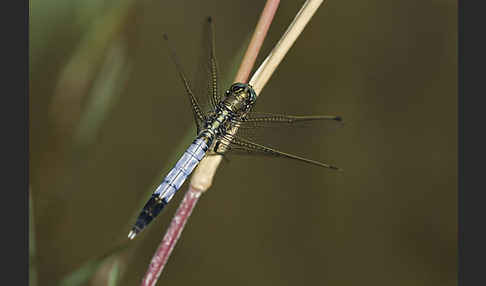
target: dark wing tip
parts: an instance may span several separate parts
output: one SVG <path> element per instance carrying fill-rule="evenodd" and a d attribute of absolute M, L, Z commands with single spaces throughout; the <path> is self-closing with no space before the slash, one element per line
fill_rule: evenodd
<path fill-rule="evenodd" d="M 333 119 L 337 122 L 338 122 L 338 126 L 341 127 L 343 127 L 345 124 L 342 117 L 341 116 L 337 116 Z"/>
<path fill-rule="evenodd" d="M 329 166 L 329 168 L 340 172 L 343 172 L 344 170 L 338 167 L 334 166 L 330 165 L 332 166 Z"/>

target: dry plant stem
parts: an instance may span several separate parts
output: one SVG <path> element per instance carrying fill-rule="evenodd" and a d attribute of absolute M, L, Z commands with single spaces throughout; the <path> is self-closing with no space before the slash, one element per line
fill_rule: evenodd
<path fill-rule="evenodd" d="M 162 241 L 152 259 L 148 269 L 142 281 L 142 285 L 146 286 L 151 285 L 155 285 L 185 225 L 201 194 L 211 186 L 213 175 L 223 156 L 217 155 L 215 156 L 207 156 L 200 162 L 199 166 L 195 171 L 192 177 L 200 178 L 191 181 L 189 188 L 186 193 L 172 220 L 170 225 Z M 248 48 L 235 78 L 235 82 L 246 82 L 252 69 L 257 56 L 279 4 L 280 0 L 267 0 L 267 1 Z M 204 171 L 206 168 L 214 171 L 208 175 Z"/>
<path fill-rule="evenodd" d="M 252 77 L 249 83 L 251 84 L 258 95 L 266 84 L 288 51 L 292 46 L 303 30 L 314 14 L 323 2 L 327 3 L 327 1 L 321 0 L 307 0 L 304 4 L 299 12 L 298 12 L 293 21 L 279 41 Z"/>

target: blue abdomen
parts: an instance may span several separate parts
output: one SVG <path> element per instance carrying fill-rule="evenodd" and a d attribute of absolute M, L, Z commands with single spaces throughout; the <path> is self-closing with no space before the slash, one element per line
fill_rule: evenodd
<path fill-rule="evenodd" d="M 149 200 L 145 205 L 135 224 L 134 229 L 137 233 L 143 229 L 147 225 L 160 213 L 165 206 L 172 198 L 176 192 L 182 185 L 187 178 L 192 172 L 205 155 L 208 149 L 208 146 L 203 139 L 198 138 L 192 143 L 165 178 L 163 182 L 159 185 Z"/>
<path fill-rule="evenodd" d="M 162 184 L 158 187 L 154 193 L 154 195 L 156 194 L 167 203 L 168 203 L 175 193 L 182 185 L 187 178 L 192 172 L 197 165 L 202 159 L 207 151 L 208 147 L 204 141 L 200 139 L 196 139 L 184 153 L 175 166 L 169 173 L 164 180 Z"/>

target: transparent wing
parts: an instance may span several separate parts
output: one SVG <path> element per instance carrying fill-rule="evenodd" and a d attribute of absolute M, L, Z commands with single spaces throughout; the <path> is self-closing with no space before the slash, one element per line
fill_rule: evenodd
<path fill-rule="evenodd" d="M 169 51 L 171 58 L 175 65 L 180 78 L 181 78 L 183 84 L 191 106 L 195 122 L 197 129 L 197 134 L 200 131 L 205 121 L 206 117 L 202 110 L 198 99 L 192 89 L 192 87 L 185 74 L 178 58 L 173 47 L 170 45 L 167 34 L 164 34 L 163 37 L 166 40 Z"/>
<path fill-rule="evenodd" d="M 238 136 L 234 136 L 231 142 L 228 147 L 227 151 L 232 152 L 229 154 L 252 155 L 259 155 L 284 158 L 291 159 L 299 161 L 321 167 L 337 170 L 342 170 L 335 166 L 325 163 L 306 158 L 296 155 L 277 150 L 273 148 L 256 143 L 244 138 Z"/>
<path fill-rule="evenodd" d="M 194 88 L 195 93 L 200 103 L 202 111 L 205 115 L 212 113 L 220 99 L 219 90 L 219 77 L 218 64 L 216 59 L 215 44 L 215 38 L 214 23 L 211 17 L 207 17 L 202 26 L 202 34 L 200 48 L 200 53 L 195 72 L 193 76 Z"/>
<path fill-rule="evenodd" d="M 232 128 L 238 127 L 237 133 L 233 136 L 227 135 L 223 137 L 217 152 L 228 152 L 228 155 L 234 154 L 243 155 L 260 155 L 292 159 L 323 167 L 334 169 L 339 169 L 331 164 L 321 162 L 317 159 L 320 148 L 325 142 L 324 136 L 329 134 L 332 131 L 342 126 L 342 119 L 338 116 L 327 116 L 323 115 L 309 116 L 301 116 L 277 114 L 265 113 L 250 113 L 245 117 L 232 122 Z M 295 155 L 280 150 L 296 150 L 299 155 Z"/>
<path fill-rule="evenodd" d="M 329 115 L 314 115 L 304 116 L 288 115 L 280 114 L 264 113 L 250 112 L 248 115 L 238 120 L 240 124 L 240 128 L 246 129 L 273 128 L 285 128 L 290 127 L 297 128 L 310 127 L 316 123 L 320 125 L 326 124 L 328 127 L 335 126 L 333 127 L 339 126 L 335 123 L 341 123 L 343 119 L 339 116 Z M 324 122 L 326 121 L 331 122 L 331 124 Z"/>
<path fill-rule="evenodd" d="M 302 148 L 305 144 L 299 143 L 303 141 L 305 142 L 310 140 L 319 141 L 319 139 L 332 134 L 343 125 L 342 117 L 331 115 L 293 115 L 266 113 L 262 113 L 250 112 L 247 116 L 234 121 L 234 124 L 238 126 L 238 131 L 237 135 L 265 145 L 286 147 L 287 144 L 290 149 L 293 144 Z"/>
<path fill-rule="evenodd" d="M 204 21 L 203 28 L 203 32 L 201 38 L 202 44 L 201 44 L 199 60 L 196 70 L 193 76 L 193 86 L 184 72 L 179 60 L 174 50 L 169 43 L 168 36 L 164 33 L 164 38 L 167 42 L 171 58 L 175 64 L 179 75 L 182 81 L 190 102 L 194 117 L 198 133 L 203 127 L 208 115 L 214 112 L 217 102 L 219 102 L 219 89 L 218 66 L 215 53 L 215 47 L 214 24 L 210 16 Z"/>

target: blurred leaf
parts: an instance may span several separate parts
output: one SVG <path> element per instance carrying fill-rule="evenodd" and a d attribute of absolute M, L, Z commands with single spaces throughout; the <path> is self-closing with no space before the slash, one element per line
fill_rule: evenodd
<path fill-rule="evenodd" d="M 117 285 L 119 274 L 120 276 L 119 261 L 117 260 L 116 259 L 111 270 L 108 276 L 108 286 L 115 286 Z"/>
<path fill-rule="evenodd" d="M 119 253 L 127 248 L 129 244 L 129 241 L 127 241 L 109 251 L 102 256 L 88 261 L 81 266 L 76 270 L 67 275 L 63 278 L 59 284 L 59 286 L 74 286 L 83 285 L 89 281 L 97 272 L 100 267 L 106 262 L 112 258 L 112 256 Z M 115 273 L 118 278 L 119 268 L 117 262 L 115 262 L 116 267 L 115 272 L 111 271 L 109 277 L 111 278 Z"/>
<path fill-rule="evenodd" d="M 103 15 L 106 11 L 106 0 L 85 0 L 83 1 L 74 1 L 76 15 L 76 19 L 79 25 L 84 26 L 87 28 L 91 22 Z"/>
<path fill-rule="evenodd" d="M 102 262 L 103 261 L 90 261 L 66 277 L 62 279 L 62 280 L 59 285 L 62 286 L 72 286 L 83 285 L 83 284 L 88 282 L 91 277 L 95 274 L 97 269 L 98 269 Z"/>
<path fill-rule="evenodd" d="M 115 42 L 108 53 L 107 57 L 101 70 L 98 74 L 99 75 L 95 81 L 89 100 L 80 120 L 75 136 L 75 144 L 83 146 L 93 143 L 96 138 L 99 129 L 103 121 L 111 109 L 115 104 L 125 83 L 129 73 L 128 63 L 124 51 L 124 45 L 119 42 Z"/>
<path fill-rule="evenodd" d="M 62 133 L 67 132 L 67 138 L 70 135 L 72 127 L 77 124 L 81 115 L 82 103 L 88 93 L 91 86 L 92 82 L 96 77 L 98 70 L 103 62 L 113 42 L 118 40 L 123 32 L 123 28 L 129 14 L 133 7 L 131 0 L 127 0 L 110 10 L 102 17 L 92 21 L 91 27 L 81 41 L 77 49 L 73 54 L 61 72 L 53 99 L 51 103 L 50 110 L 51 115 L 55 123 Z"/>
<path fill-rule="evenodd" d="M 44 0 L 42 1 L 29 1 L 29 64 L 31 67 L 35 65 L 40 56 L 47 46 L 52 34 L 60 27 L 64 27 L 69 24 L 69 19 L 72 13 L 72 7 L 69 1 Z"/>

